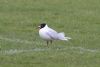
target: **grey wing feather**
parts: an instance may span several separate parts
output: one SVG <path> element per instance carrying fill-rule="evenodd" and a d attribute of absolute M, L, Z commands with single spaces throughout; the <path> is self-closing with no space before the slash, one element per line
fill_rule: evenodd
<path fill-rule="evenodd" d="M 45 33 L 53 39 L 57 39 L 58 37 L 58 33 L 54 30 L 49 28 L 49 30 Z"/>

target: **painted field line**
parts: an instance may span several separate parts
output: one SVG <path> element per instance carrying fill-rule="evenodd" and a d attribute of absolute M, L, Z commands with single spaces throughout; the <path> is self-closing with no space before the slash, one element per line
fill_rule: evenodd
<path fill-rule="evenodd" d="M 67 48 L 59 48 L 61 49 L 57 48 L 56 49 L 52 48 L 41 48 L 27 49 L 16 49 L 2 50 L 1 49 L 0 54 L 7 55 L 11 55 L 21 53 L 33 52 L 37 52 L 48 51 L 63 51 L 72 50 L 79 53 L 82 54 L 87 52 L 90 53 L 100 53 L 100 51 L 98 50 L 88 49 L 80 47 L 69 47 Z M 79 51 L 75 51 L 77 49 Z"/>
<path fill-rule="evenodd" d="M 34 49 L 14 49 L 4 50 L 0 51 L 1 54 L 7 55 L 11 55 L 20 53 L 24 53 L 25 51 L 25 53 L 30 52 L 36 52 L 45 51 L 49 49 L 44 49 L 36 48 Z"/>
<path fill-rule="evenodd" d="M 81 51 L 79 52 L 90 52 L 95 53 L 96 52 L 100 52 L 100 50 L 96 49 L 90 49 L 82 47 L 70 47 L 70 49 L 77 49 Z"/>
<path fill-rule="evenodd" d="M 35 43 L 36 45 L 36 42 L 25 40 L 13 38 L 9 38 L 0 36 L 0 40 L 2 40 L 6 41 L 19 43 L 30 44 L 34 44 Z M 38 42 L 37 44 L 42 44 Z"/>

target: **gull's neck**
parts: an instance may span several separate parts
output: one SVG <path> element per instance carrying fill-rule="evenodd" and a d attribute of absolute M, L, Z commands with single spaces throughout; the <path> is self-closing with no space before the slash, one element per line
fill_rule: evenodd
<path fill-rule="evenodd" d="M 47 28 L 48 28 L 48 25 L 44 26 Z"/>

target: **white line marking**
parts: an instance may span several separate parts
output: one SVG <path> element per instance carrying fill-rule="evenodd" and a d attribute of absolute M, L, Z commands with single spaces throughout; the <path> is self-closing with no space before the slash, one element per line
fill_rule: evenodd
<path fill-rule="evenodd" d="M 49 49 L 42 49 L 36 48 L 34 49 L 16 49 L 4 50 L 0 51 L 1 54 L 11 55 L 14 54 L 26 52 L 24 53 L 28 52 L 31 52 L 36 51 L 34 52 L 39 51 L 45 51 Z"/>
<path fill-rule="evenodd" d="M 100 50 L 96 49 L 90 49 L 82 47 L 71 47 L 71 49 L 76 49 L 80 50 L 80 53 L 86 52 L 90 52 L 95 53 L 96 52 L 100 52 Z"/>
<path fill-rule="evenodd" d="M 41 48 L 27 49 L 16 49 L 2 50 L 1 49 L 0 54 L 8 55 L 19 54 L 17 53 L 22 53 L 26 52 L 24 53 L 31 52 L 35 52 L 48 51 L 53 51 L 51 50 L 58 51 L 63 51 L 72 50 L 79 53 L 82 54 L 86 52 L 91 53 L 100 53 L 100 51 L 98 50 L 88 49 L 80 47 L 70 47 L 66 48 Z M 77 49 L 79 51 L 75 51 Z"/>
<path fill-rule="evenodd" d="M 11 38 L 13 39 L 9 38 L 0 36 L 0 39 L 3 40 L 12 42 L 23 43 L 29 44 L 33 44 L 33 42 L 31 41 L 18 39 Z"/>

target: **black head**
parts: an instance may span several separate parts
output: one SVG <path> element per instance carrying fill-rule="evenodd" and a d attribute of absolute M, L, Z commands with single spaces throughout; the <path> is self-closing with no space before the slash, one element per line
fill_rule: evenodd
<path fill-rule="evenodd" d="M 43 24 L 40 24 L 39 28 L 40 26 L 40 29 L 45 27 L 46 25 L 46 23 L 41 23 Z"/>

